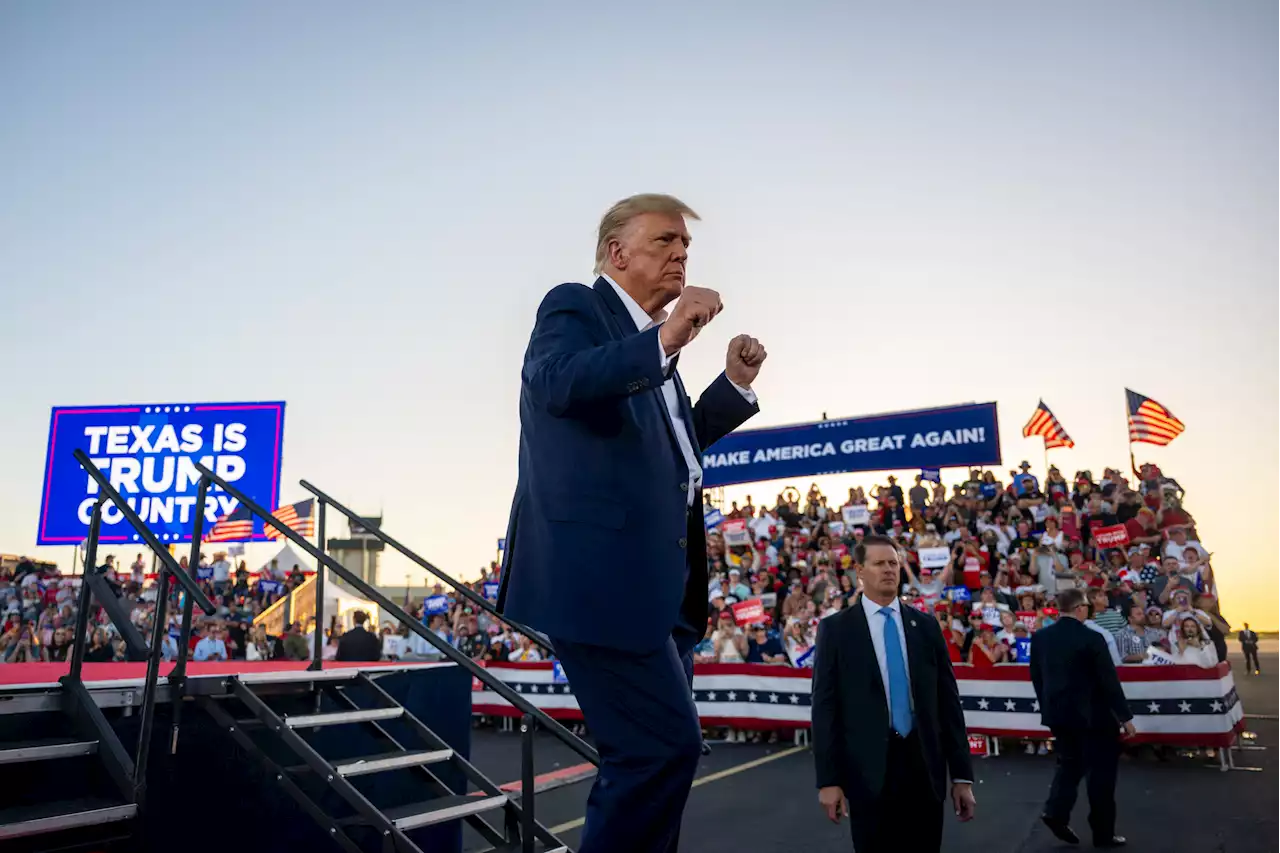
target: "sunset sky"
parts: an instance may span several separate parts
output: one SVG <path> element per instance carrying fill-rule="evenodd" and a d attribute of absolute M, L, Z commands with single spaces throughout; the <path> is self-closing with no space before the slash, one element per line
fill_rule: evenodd
<path fill-rule="evenodd" d="M 446 569 L 467 577 L 493 557 L 515 483 L 520 363 L 538 301 L 555 283 L 589 279 L 598 217 L 614 200 L 639 191 L 673 192 L 697 210 L 689 279 L 721 291 L 726 309 L 681 359 L 691 391 L 715 378 L 730 337 L 748 331 L 768 346 L 754 427 L 973 401 L 998 401 L 1005 473 L 1026 458 L 1043 477 L 1042 445 L 1019 432 L 1042 396 L 1077 442 L 1050 455 L 1065 472 L 1127 465 L 1124 387 L 1160 400 L 1188 426 L 1170 447 L 1137 449 L 1181 482 L 1217 571 L 1227 618 L 1277 629 L 1277 90 L 1276 3 L 1143 2 L 908 4 L 869 3 L 481 4 L 285 2 L 0 5 L 0 386 L 0 552 L 33 553 L 51 405 L 287 399 L 283 500 L 301 499 L 302 476 L 366 513 L 384 512 L 388 530 Z M 884 474 L 821 479 L 828 493 L 883 481 Z M 419 576 L 402 561 L 387 560 L 383 583 Z M 728 490 L 769 497 L 806 479 Z M 39 550 L 69 567 L 70 548 Z"/>

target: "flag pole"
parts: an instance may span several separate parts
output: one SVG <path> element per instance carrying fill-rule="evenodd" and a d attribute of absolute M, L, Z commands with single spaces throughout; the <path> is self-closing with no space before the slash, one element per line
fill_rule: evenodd
<path fill-rule="evenodd" d="M 1047 442 L 1042 435 L 1042 440 L 1044 444 L 1045 476 L 1045 481 L 1047 484 L 1047 479 L 1049 470 L 1048 451 Z"/>
<path fill-rule="evenodd" d="M 1129 391 L 1126 387 L 1125 392 L 1125 415 L 1126 433 L 1131 465 L 1131 470 L 1135 478 L 1140 480 L 1140 476 L 1137 470 L 1133 446 L 1132 434 L 1130 428 L 1129 396 Z"/>

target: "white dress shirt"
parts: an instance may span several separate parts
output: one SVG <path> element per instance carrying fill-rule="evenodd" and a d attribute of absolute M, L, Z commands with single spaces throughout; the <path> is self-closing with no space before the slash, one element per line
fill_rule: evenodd
<path fill-rule="evenodd" d="M 1104 628 L 1092 619 L 1089 619 L 1084 622 L 1085 626 L 1102 635 L 1106 643 L 1110 657 L 1114 665 L 1120 666 L 1123 662 L 1120 656 L 1114 635 L 1108 630 Z"/>
<path fill-rule="evenodd" d="M 865 611 L 872 642 L 883 684 L 887 711 L 892 720 L 889 678 L 885 654 L 884 631 L 885 616 L 880 614 L 881 605 L 873 601 L 864 594 L 860 599 Z M 903 659 L 907 672 L 908 686 L 911 678 L 904 626 L 899 599 L 895 597 L 889 605 L 894 614 L 894 621 Z M 912 709 L 914 714 L 914 701 L 912 696 Z"/>
<path fill-rule="evenodd" d="M 679 401 L 679 394 L 673 372 L 662 385 L 661 390 L 666 408 L 675 429 L 676 440 L 689 472 L 689 487 L 686 506 L 692 507 L 696 490 L 701 486 L 703 473 L 700 462 L 693 448 L 688 427 L 685 423 Z M 601 275 L 615 290 L 639 332 L 645 331 L 665 321 L 668 317 L 666 310 L 661 310 L 653 317 L 649 316 L 637 302 L 609 276 Z M 662 370 L 665 375 L 675 354 L 667 356 L 659 339 L 659 354 Z M 757 399 L 753 390 L 730 383 L 749 403 L 755 403 Z"/>
<path fill-rule="evenodd" d="M 859 599 L 865 611 L 872 642 L 881 676 L 889 719 L 892 719 L 889 681 L 884 641 L 884 622 L 887 617 L 880 614 L 881 605 L 873 601 L 864 594 Z M 908 655 L 905 634 L 905 624 L 901 610 L 900 599 L 895 597 L 889 605 L 894 614 L 893 618 L 905 668 L 908 686 L 911 684 L 910 659 Z M 952 784 L 972 784 L 972 780 L 952 778 Z M 913 693 L 909 691 L 913 718 L 915 713 Z"/>

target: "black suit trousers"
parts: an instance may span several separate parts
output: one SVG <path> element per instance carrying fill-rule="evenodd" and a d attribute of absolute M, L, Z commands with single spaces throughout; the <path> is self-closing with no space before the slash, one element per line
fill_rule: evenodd
<path fill-rule="evenodd" d="M 903 739 L 890 732 L 886 764 L 886 776 L 880 796 L 872 803 L 850 803 L 850 823 L 855 853 L 900 853 L 907 850 L 923 853 L 935 853 L 940 850 L 943 825 L 943 805 L 936 799 L 918 735 L 914 732 Z"/>
<path fill-rule="evenodd" d="M 1057 766 L 1045 807 L 1045 815 L 1060 823 L 1068 823 L 1077 798 L 1079 782 L 1085 777 L 1090 808 L 1089 823 L 1095 840 L 1108 840 L 1115 834 L 1116 809 L 1115 792 L 1120 746 L 1117 732 L 1109 730 L 1055 729 L 1053 730 Z"/>

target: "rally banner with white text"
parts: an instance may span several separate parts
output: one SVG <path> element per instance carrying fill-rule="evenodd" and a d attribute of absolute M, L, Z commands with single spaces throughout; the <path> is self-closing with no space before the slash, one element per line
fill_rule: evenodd
<path fill-rule="evenodd" d="M 161 541 L 177 542 L 190 539 L 199 476 L 194 463 L 201 463 L 268 508 L 278 507 L 285 402 L 201 403 L 57 407 L 52 409 L 37 545 L 77 544 L 86 539 L 89 519 L 100 489 L 73 457 L 74 450 L 83 450 Z M 112 503 L 104 504 L 101 542 L 112 543 L 139 541 L 139 537 Z M 206 532 L 218 518 L 235 510 L 239 502 L 213 485 L 205 505 Z M 254 519 L 253 535 L 242 541 L 266 541 L 260 520 Z"/>
<path fill-rule="evenodd" d="M 809 423 L 777 428 L 738 431 L 725 436 L 703 454 L 704 486 L 712 487 L 789 477 L 851 472 L 998 465 L 1001 461 L 996 402 Z"/>
<path fill-rule="evenodd" d="M 1244 727 L 1243 712 L 1229 665 L 1224 663 L 1210 669 L 1184 665 L 1158 666 L 1127 665 L 1117 668 L 1138 732 L 1135 741 L 1200 746 L 1227 746 Z M 810 724 L 811 670 L 764 664 L 695 664 L 693 692 L 702 724 L 756 730 L 808 728 Z M 983 669 L 961 664 L 954 667 L 969 733 L 1016 738 L 1045 739 L 1050 733 L 1040 723 L 1039 709 L 1026 664 L 1007 664 Z M 552 663 L 521 663 L 489 662 L 486 668 L 538 707 L 557 719 L 582 720 L 582 716 L 567 680 L 557 674 Z M 520 712 L 473 678 L 473 713 L 518 717 Z"/>

